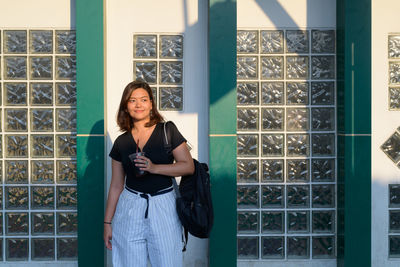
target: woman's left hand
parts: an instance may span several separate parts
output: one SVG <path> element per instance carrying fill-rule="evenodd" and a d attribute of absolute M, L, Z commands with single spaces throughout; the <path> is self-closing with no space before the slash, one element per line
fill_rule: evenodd
<path fill-rule="evenodd" d="M 135 162 L 135 166 L 139 168 L 141 170 L 148 171 L 146 172 L 152 173 L 155 166 L 156 165 L 152 163 L 150 159 L 144 156 L 139 156 L 134 160 Z"/>

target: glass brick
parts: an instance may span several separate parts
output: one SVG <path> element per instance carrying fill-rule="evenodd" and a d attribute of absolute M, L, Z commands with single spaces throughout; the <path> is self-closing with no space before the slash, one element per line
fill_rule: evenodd
<path fill-rule="evenodd" d="M 247 156 L 251 157 L 258 156 L 258 135 L 253 134 L 249 135 L 245 135 L 239 134 L 237 136 L 237 152 L 238 156 Z"/>
<path fill-rule="evenodd" d="M 152 61 L 144 61 L 146 62 L 138 61 L 134 61 L 134 79 L 139 79 L 144 81 L 150 84 L 154 84 L 157 83 L 157 63 Z"/>
<path fill-rule="evenodd" d="M 75 186 L 57 186 L 57 209 L 76 209 L 77 205 L 77 187 Z"/>
<path fill-rule="evenodd" d="M 334 233 L 335 231 L 335 211 L 313 211 L 312 214 L 312 232 L 315 233 Z"/>
<path fill-rule="evenodd" d="M 75 105 L 76 103 L 76 83 L 56 83 L 56 104 L 59 105 Z"/>
<path fill-rule="evenodd" d="M 309 62 L 309 58 L 306 56 L 287 56 L 286 59 L 286 78 L 289 79 L 308 79 Z"/>
<path fill-rule="evenodd" d="M 396 132 L 390 136 L 381 147 L 381 148 L 390 159 L 396 163 L 400 160 L 400 134 Z"/>
<path fill-rule="evenodd" d="M 312 207 L 315 208 L 333 208 L 335 205 L 335 190 L 334 185 L 328 184 L 330 185 L 312 185 Z"/>
<path fill-rule="evenodd" d="M 264 31 L 261 31 L 261 53 L 283 53 L 283 31 L 277 30 L 268 30 Z"/>
<path fill-rule="evenodd" d="M 65 53 L 74 54 L 76 51 L 76 33 L 75 31 L 65 30 L 57 30 L 56 33 L 56 53 Z"/>
<path fill-rule="evenodd" d="M 242 108 L 238 108 L 237 111 L 237 127 L 239 131 L 254 130 L 258 130 L 259 111 L 258 109 Z"/>
<path fill-rule="evenodd" d="M 389 62 L 389 83 L 394 84 L 400 84 L 400 62 Z"/>
<path fill-rule="evenodd" d="M 251 185 L 252 186 L 237 186 L 237 204 L 238 208 L 244 208 L 242 209 L 251 208 L 259 208 L 259 188 L 260 187 Z"/>
<path fill-rule="evenodd" d="M 306 108 L 287 108 L 286 111 L 286 130 L 289 131 L 305 131 L 309 130 L 309 110 Z"/>
<path fill-rule="evenodd" d="M 29 256 L 28 253 L 28 246 L 29 246 L 27 238 L 7 238 L 6 241 L 6 260 L 9 261 L 27 261 Z"/>
<path fill-rule="evenodd" d="M 237 34 L 237 53 L 258 53 L 258 31 L 238 31 Z"/>
<path fill-rule="evenodd" d="M 313 156 L 333 156 L 335 153 L 335 134 L 312 134 L 312 148 Z"/>
<path fill-rule="evenodd" d="M 335 178 L 335 159 L 312 159 L 312 181 L 315 182 L 333 182 Z"/>
<path fill-rule="evenodd" d="M 315 259 L 319 259 L 334 258 L 334 247 L 335 249 L 334 242 L 334 237 L 332 236 L 327 237 L 317 236 L 319 237 L 314 236 L 312 239 L 312 254 L 313 254 L 312 258 Z"/>
<path fill-rule="evenodd" d="M 287 105 L 307 105 L 308 103 L 308 98 L 309 86 L 308 82 L 287 82 L 286 85 L 286 101 Z"/>
<path fill-rule="evenodd" d="M 27 235 L 28 233 L 29 226 L 28 217 L 29 217 L 27 212 L 20 213 L 22 212 L 16 213 L 14 212 L 10 213 L 6 212 L 8 213 L 5 213 L 6 225 L 6 234 L 9 235 Z"/>
<path fill-rule="evenodd" d="M 28 161 L 24 160 L 16 160 L 18 161 L 12 160 L 6 160 L 5 163 L 5 183 L 10 184 L 24 184 L 28 183 Z"/>
<path fill-rule="evenodd" d="M 57 145 L 56 143 L 57 151 L 57 157 L 75 157 L 76 155 L 76 136 L 74 135 L 57 135 Z"/>
<path fill-rule="evenodd" d="M 262 84 L 262 104 L 267 105 L 279 104 L 283 104 L 284 102 L 284 83 L 282 82 L 265 82 L 263 83 Z"/>
<path fill-rule="evenodd" d="M 259 257 L 259 238 L 257 237 L 238 237 L 237 239 L 238 253 L 238 259 L 258 259 Z"/>
<path fill-rule="evenodd" d="M 3 189 L 4 188 L 0 187 L 0 207 L 3 207 Z M 1 217 L 0 221 L 1 221 L 2 224 L 2 215 L 0 217 Z M 0 230 L 0 234 L 2 231 L 2 230 Z M 2 225 L 1 228 L 2 229 Z"/>
<path fill-rule="evenodd" d="M 258 58 L 256 57 L 248 57 L 238 56 L 237 59 L 237 79 L 257 79 L 258 77 Z"/>
<path fill-rule="evenodd" d="M 33 238 L 31 241 L 31 246 L 32 260 L 35 261 L 43 261 L 54 260 L 55 258 L 55 240 L 52 238 L 47 239 L 43 238 Z"/>
<path fill-rule="evenodd" d="M 62 160 L 57 160 L 57 181 L 58 183 L 62 183 L 73 184 L 77 182 L 77 170 L 76 161 Z"/>
<path fill-rule="evenodd" d="M 183 88 L 181 87 L 166 87 L 164 88 L 159 88 L 160 92 L 160 110 L 171 110 L 182 111 L 183 109 Z"/>
<path fill-rule="evenodd" d="M 396 110 L 400 109 L 400 87 L 390 87 L 389 90 L 389 108 L 392 110 Z"/>
<path fill-rule="evenodd" d="M 32 160 L 31 163 L 31 183 L 46 184 L 53 183 L 54 181 L 54 165 L 53 161 Z"/>
<path fill-rule="evenodd" d="M 238 159 L 237 162 L 237 179 L 239 183 L 251 183 L 258 182 L 258 160 L 248 159 Z"/>
<path fill-rule="evenodd" d="M 391 184 L 390 186 L 389 184 L 389 207 L 393 208 L 400 207 L 400 185 L 395 184 Z"/>
<path fill-rule="evenodd" d="M 312 82 L 311 85 L 311 101 L 313 105 L 333 105 L 334 103 L 334 82 Z"/>
<path fill-rule="evenodd" d="M 283 237 L 262 237 L 262 258 L 265 259 L 284 259 L 284 241 Z"/>
<path fill-rule="evenodd" d="M 53 103 L 53 84 L 51 83 L 31 83 L 30 86 L 30 101 L 31 105 L 52 105 Z"/>
<path fill-rule="evenodd" d="M 293 159 L 291 160 L 287 160 L 287 182 L 308 182 L 309 180 L 309 161 L 305 159 Z"/>
<path fill-rule="evenodd" d="M 400 258 L 400 236 L 396 236 L 390 235 L 389 238 L 389 258 Z"/>
<path fill-rule="evenodd" d="M 157 36 L 155 35 L 134 35 L 134 49 L 135 57 L 138 58 L 155 58 L 157 54 Z"/>
<path fill-rule="evenodd" d="M 5 197 L 6 195 L 5 203 L 6 209 L 28 209 L 28 198 L 29 200 L 28 191 L 28 187 L 23 186 L 25 187 L 6 187 L 5 190 Z"/>
<path fill-rule="evenodd" d="M 32 235 L 53 235 L 54 233 L 54 213 L 48 213 L 50 212 L 45 213 L 39 212 L 32 212 L 31 215 L 31 229 Z"/>
<path fill-rule="evenodd" d="M 56 59 L 56 79 L 70 79 L 75 80 L 76 78 L 76 57 L 62 56 L 57 56 Z"/>
<path fill-rule="evenodd" d="M 394 233 L 400 233 L 400 211 L 398 210 L 389 210 L 389 232 Z"/>
<path fill-rule="evenodd" d="M 26 53 L 27 49 L 27 35 L 26 31 L 22 30 L 5 30 L 4 32 L 3 30 L 4 38 L 4 43 L 3 45 L 4 53 Z"/>
<path fill-rule="evenodd" d="M 290 259 L 308 259 L 310 254 L 309 249 L 309 237 L 287 237 L 287 250 L 288 250 L 287 254 L 287 258 Z"/>
<path fill-rule="evenodd" d="M 78 226 L 78 214 L 75 212 L 58 212 L 57 215 L 57 234 L 64 234 L 66 235 L 77 234 Z"/>
<path fill-rule="evenodd" d="M 288 211 L 287 214 L 287 229 L 288 233 L 308 233 L 309 231 L 309 211 Z"/>
<path fill-rule="evenodd" d="M 182 58 L 183 56 L 183 36 L 179 35 L 161 35 L 160 38 L 160 58 Z"/>
<path fill-rule="evenodd" d="M 0 234 L 3 235 L 3 213 L 0 213 Z M 2 244 L 2 238 L 0 241 L 0 253 L 2 253 L 2 246 L 1 242 Z M 2 256 L 0 256 L 0 259 L 2 259 Z M 2 198 L 2 193 L 1 196 Z M 2 191 L 1 189 L 0 191 Z"/>
<path fill-rule="evenodd" d="M 6 123 L 5 131 L 27 131 L 27 109 L 5 109 Z"/>
<path fill-rule="evenodd" d="M 312 47 L 312 53 L 335 53 L 335 31 L 333 30 L 313 30 L 311 31 Z"/>
<path fill-rule="evenodd" d="M 287 134 L 286 139 L 287 137 L 287 156 L 308 156 L 309 154 L 309 138 L 308 134 Z"/>
<path fill-rule="evenodd" d="M 237 104 L 240 105 L 256 105 L 259 103 L 258 96 L 258 83 L 254 82 L 248 82 L 244 83 L 238 82 L 237 85 Z"/>
<path fill-rule="evenodd" d="M 5 136 L 6 142 L 6 152 L 7 152 L 6 156 L 9 157 L 27 157 L 28 155 L 28 149 L 27 144 L 28 140 L 27 139 L 27 135 L 7 135 Z"/>
<path fill-rule="evenodd" d="M 266 160 L 262 160 L 262 182 L 283 182 L 284 168 L 283 164 L 283 160 L 273 160 L 270 159 Z"/>
<path fill-rule="evenodd" d="M 282 134 L 263 134 L 262 137 L 262 155 L 265 156 L 283 156 L 284 154 L 284 135 Z"/>
<path fill-rule="evenodd" d="M 31 208 L 34 209 L 54 209 L 54 187 L 47 187 L 41 186 L 39 187 L 31 187 Z"/>
<path fill-rule="evenodd" d="M 51 56 L 48 56 L 44 57 L 30 57 L 30 78 L 33 79 L 52 79 L 52 71 L 53 67 L 52 66 L 53 60 Z"/>
<path fill-rule="evenodd" d="M 282 211 L 263 211 L 262 214 L 262 232 L 265 233 L 283 233 L 284 231 L 285 226 L 284 221 L 284 212 Z"/>
<path fill-rule="evenodd" d="M 334 130 L 335 118 L 335 112 L 334 108 L 312 108 L 312 130 L 319 131 L 332 131 Z"/>
<path fill-rule="evenodd" d="M 264 56 L 266 57 L 261 57 L 261 75 L 262 79 L 283 79 L 283 57 L 281 56 Z"/>
<path fill-rule="evenodd" d="M 388 38 L 388 50 L 389 58 L 400 58 L 400 36 L 398 35 L 389 35 Z"/>
<path fill-rule="evenodd" d="M 167 61 L 163 61 L 159 63 L 160 65 L 160 83 L 163 84 L 182 84 L 183 80 L 183 62 L 179 61 L 175 61 L 171 62 Z"/>
<path fill-rule="evenodd" d="M 56 130 L 59 131 L 76 131 L 76 109 L 56 109 Z"/>
<path fill-rule="evenodd" d="M 237 229 L 238 233 L 259 233 L 259 212 L 238 212 L 237 215 L 237 219 L 238 227 Z"/>
<path fill-rule="evenodd" d="M 7 56 L 9 57 L 4 57 L 4 73 L 5 79 L 26 79 L 27 77 L 27 58 L 23 56 Z"/>
<path fill-rule="evenodd" d="M 309 51 L 309 42 L 308 31 L 296 30 L 287 30 L 286 33 L 286 52 L 289 53 L 308 53 Z"/>
<path fill-rule="evenodd" d="M 31 135 L 31 156 L 34 157 L 53 157 L 54 153 L 54 139 L 53 135 Z"/>
<path fill-rule="evenodd" d="M 51 54 L 53 51 L 53 32 L 50 30 L 31 30 L 30 32 L 29 30 L 30 36 L 30 52 L 33 53 L 47 53 Z"/>
<path fill-rule="evenodd" d="M 288 185 L 287 188 L 287 204 L 288 208 L 305 208 L 309 207 L 309 200 L 310 194 L 308 185 Z"/>
<path fill-rule="evenodd" d="M 0 238 L 0 261 L 3 261 L 3 250 L 4 252 L 3 248 L 4 250 L 3 242 L 3 238 Z"/>
<path fill-rule="evenodd" d="M 77 260 L 78 252 L 78 242 L 77 238 L 57 238 L 57 260 Z"/>
<path fill-rule="evenodd" d="M 335 60 L 334 56 L 313 56 L 311 57 L 312 63 L 312 79 L 317 79 L 315 80 L 324 79 L 334 79 L 335 77 Z"/>
<path fill-rule="evenodd" d="M 5 92 L 4 90 L 5 105 L 9 106 L 18 105 L 24 105 L 24 107 L 27 103 L 27 84 L 25 83 L 5 83 L 4 86 Z"/>
<path fill-rule="evenodd" d="M 31 129 L 32 131 L 43 132 L 49 132 L 53 131 L 53 109 L 31 109 Z"/>
<path fill-rule="evenodd" d="M 284 127 L 284 109 L 280 108 L 263 108 L 262 111 L 262 128 L 263 130 L 272 131 L 279 130 L 283 131 Z"/>
<path fill-rule="evenodd" d="M 278 185 L 269 185 L 267 186 L 262 186 L 262 207 L 265 208 L 284 208 L 284 186 Z"/>

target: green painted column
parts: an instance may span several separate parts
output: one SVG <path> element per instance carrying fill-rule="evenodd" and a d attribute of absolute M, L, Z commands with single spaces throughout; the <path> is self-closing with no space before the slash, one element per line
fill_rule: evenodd
<path fill-rule="evenodd" d="M 231 266 L 236 266 L 237 251 L 236 238 L 236 222 L 237 218 L 236 203 L 236 86 L 236 0 L 209 0 L 209 38 L 208 42 L 209 50 L 209 83 L 210 111 L 209 115 L 210 153 L 209 161 L 211 180 L 211 185 L 215 218 L 214 225 L 210 239 L 210 267 Z"/>
<path fill-rule="evenodd" d="M 338 55 L 337 62 L 338 84 L 337 88 L 338 96 L 338 190 L 338 266 L 359 267 L 371 266 L 371 0 L 337 0 L 337 41 Z"/>
<path fill-rule="evenodd" d="M 77 157 L 78 189 L 78 260 L 79 266 L 104 266 L 105 260 L 104 246 L 102 240 L 103 226 L 105 183 L 104 159 L 105 155 L 104 112 L 104 75 L 103 0 L 76 0 L 76 22 L 77 44 Z"/>

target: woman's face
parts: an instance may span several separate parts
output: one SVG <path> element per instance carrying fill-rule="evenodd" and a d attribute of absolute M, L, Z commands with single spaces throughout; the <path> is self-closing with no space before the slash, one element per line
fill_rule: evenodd
<path fill-rule="evenodd" d="M 138 89 L 133 90 L 128 100 L 127 107 L 128 112 L 131 117 L 132 117 L 134 121 L 140 121 L 144 120 L 146 121 L 150 120 L 150 113 L 152 109 L 152 102 L 150 99 L 149 95 L 145 89 L 141 88 L 136 88 Z"/>

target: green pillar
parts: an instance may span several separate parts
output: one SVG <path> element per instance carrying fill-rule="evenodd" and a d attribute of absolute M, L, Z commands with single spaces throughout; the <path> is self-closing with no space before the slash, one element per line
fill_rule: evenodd
<path fill-rule="evenodd" d="M 363 267 L 371 266 L 371 0 L 337 0 L 337 44 L 338 52 L 337 62 L 338 84 L 337 88 L 338 122 L 338 259 L 338 266 Z"/>
<path fill-rule="evenodd" d="M 105 175 L 104 167 L 105 149 L 104 116 L 104 49 L 103 26 L 103 0 L 76 0 L 76 22 L 77 44 L 77 157 L 78 189 L 78 260 L 79 266 L 104 266 L 105 262 L 104 246 L 102 241 L 105 187 L 104 179 Z"/>
<path fill-rule="evenodd" d="M 237 251 L 236 244 L 236 28 L 236 0 L 209 0 L 209 38 L 208 42 L 209 52 L 209 88 L 210 112 L 209 116 L 210 152 L 209 162 L 211 179 L 211 185 L 215 218 L 214 226 L 210 238 L 210 267 L 231 266 L 236 266 Z"/>

